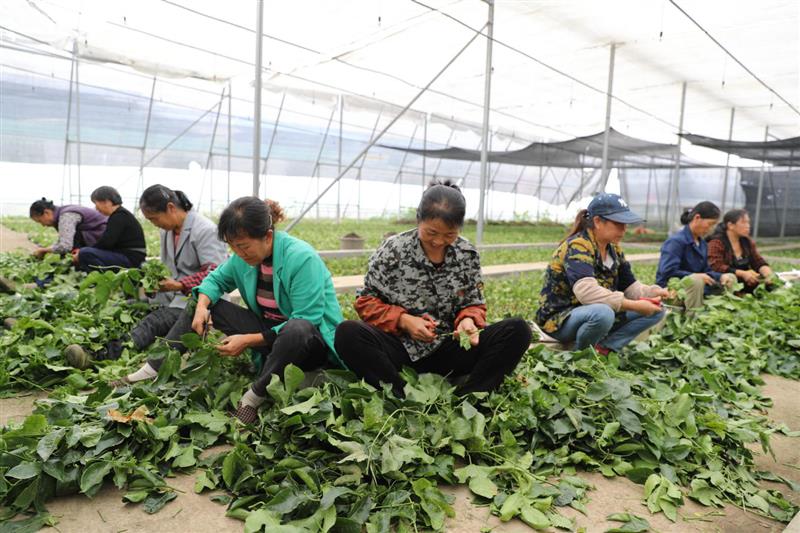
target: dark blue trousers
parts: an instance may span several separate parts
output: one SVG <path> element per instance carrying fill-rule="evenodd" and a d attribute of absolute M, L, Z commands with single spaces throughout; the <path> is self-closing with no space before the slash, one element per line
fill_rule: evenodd
<path fill-rule="evenodd" d="M 78 269 L 85 272 L 112 267 L 130 268 L 135 266 L 126 255 L 118 252 L 89 247 L 80 248 Z"/>

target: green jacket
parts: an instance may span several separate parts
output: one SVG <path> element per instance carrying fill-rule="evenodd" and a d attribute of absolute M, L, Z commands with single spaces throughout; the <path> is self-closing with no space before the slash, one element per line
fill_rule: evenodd
<path fill-rule="evenodd" d="M 304 319 L 318 327 L 329 349 L 328 359 L 337 366 L 345 367 L 333 348 L 336 326 L 344 320 L 335 292 L 331 275 L 321 258 L 309 244 L 284 232 L 275 231 L 273 244 L 274 292 L 277 304 L 282 314 L 290 319 Z M 249 265 L 237 255 L 233 256 L 210 273 L 199 286 L 194 288 L 194 294 L 201 293 L 209 297 L 213 306 L 224 294 L 238 289 L 248 308 L 260 316 L 261 312 L 256 299 L 258 267 Z M 272 328 L 277 333 L 285 323 Z"/>

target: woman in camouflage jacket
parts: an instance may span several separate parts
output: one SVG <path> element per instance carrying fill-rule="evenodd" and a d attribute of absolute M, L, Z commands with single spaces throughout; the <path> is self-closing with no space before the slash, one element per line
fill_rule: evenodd
<path fill-rule="evenodd" d="M 641 333 L 659 322 L 665 314 L 660 305 L 660 298 L 669 296 L 667 290 L 656 285 L 648 286 L 637 281 L 619 243 L 624 235 L 628 223 L 641 222 L 641 218 L 631 211 L 617 194 L 601 194 L 594 198 L 587 209 L 581 210 L 569 235 L 560 245 L 554 254 L 545 275 L 545 281 L 540 294 L 536 321 L 545 333 L 564 343 L 574 342 L 577 350 L 592 346 L 605 355 L 610 351 L 619 351 Z"/>
<path fill-rule="evenodd" d="M 512 318 L 490 325 L 486 325 L 486 308 L 482 290 L 479 254 L 469 242 L 459 236 L 464 221 L 465 199 L 457 187 L 447 182 L 433 184 L 424 193 L 417 211 L 417 228 L 388 239 L 371 257 L 364 283 L 354 306 L 363 321 L 345 321 L 336 330 L 335 349 L 348 367 L 376 388 L 381 382 L 390 384 L 397 395 L 402 395 L 404 383 L 399 372 L 404 365 L 417 371 L 467 377 L 459 389 L 462 393 L 495 389 L 515 367 L 530 344 L 531 330 L 523 319 Z M 469 337 L 470 348 L 464 349 L 456 338 L 462 332 Z"/>

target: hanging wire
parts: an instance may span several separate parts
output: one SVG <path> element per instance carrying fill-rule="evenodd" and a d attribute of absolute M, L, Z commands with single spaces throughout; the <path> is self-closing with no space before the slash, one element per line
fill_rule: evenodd
<path fill-rule="evenodd" d="M 732 59 L 752 77 L 770 92 L 779 99 L 798 115 L 800 115 L 800 111 L 791 103 L 758 76 L 731 52 L 706 29 L 677 3 L 675 0 L 669 0 L 671 4 L 696 26 Z M 773 107 L 771 103 L 770 108 Z"/>

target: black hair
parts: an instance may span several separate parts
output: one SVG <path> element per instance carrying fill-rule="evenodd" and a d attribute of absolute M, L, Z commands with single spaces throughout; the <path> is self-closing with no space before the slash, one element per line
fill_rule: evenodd
<path fill-rule="evenodd" d="M 165 212 L 169 203 L 171 203 L 177 207 L 185 211 L 190 211 L 193 205 L 183 191 L 177 190 L 173 190 L 160 184 L 156 184 L 149 187 L 143 191 L 139 201 L 140 208 L 144 211 L 148 211 L 158 213 Z"/>
<path fill-rule="evenodd" d="M 121 196 L 117 190 L 110 186 L 101 186 L 94 190 L 91 194 L 90 198 L 92 202 L 103 201 L 109 201 L 116 206 L 122 205 L 123 202 Z"/>
<path fill-rule="evenodd" d="M 423 194 L 416 212 L 417 222 L 436 219 L 441 219 L 448 227 L 463 227 L 466 208 L 466 201 L 458 186 L 450 180 L 439 181 L 434 179 Z"/>
<path fill-rule="evenodd" d="M 251 238 L 264 238 L 269 231 L 274 229 L 274 224 L 284 219 L 283 211 L 277 202 L 270 200 L 265 201 L 253 196 L 248 196 L 236 199 L 224 209 L 220 216 L 218 224 L 218 236 L 220 240 L 228 242 L 241 236 L 247 236 Z"/>
<path fill-rule="evenodd" d="M 727 224 L 735 224 L 745 216 L 750 215 L 746 209 L 733 209 L 726 212 L 721 222 L 716 227 L 713 233 L 708 240 L 725 237 L 727 239 Z"/>
<path fill-rule="evenodd" d="M 39 200 L 37 200 L 32 203 L 29 209 L 29 217 L 40 216 L 43 214 L 46 209 L 49 209 L 55 211 L 56 207 L 52 201 L 43 197 Z"/>
<path fill-rule="evenodd" d="M 721 213 L 720 209 L 712 202 L 708 201 L 702 201 L 692 208 L 688 208 L 681 214 L 680 219 L 681 224 L 688 224 L 693 219 L 695 215 L 699 215 L 703 219 L 718 219 Z"/>
<path fill-rule="evenodd" d="M 577 214 L 572 225 L 565 238 L 566 239 L 580 233 L 586 229 L 594 229 L 594 222 L 587 209 L 581 209 Z"/>

